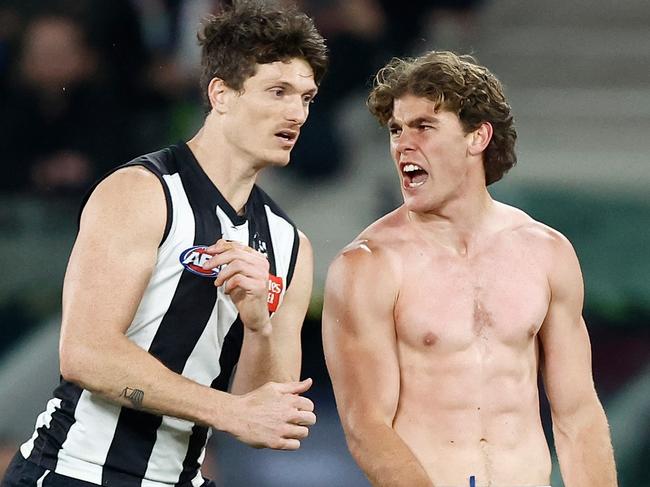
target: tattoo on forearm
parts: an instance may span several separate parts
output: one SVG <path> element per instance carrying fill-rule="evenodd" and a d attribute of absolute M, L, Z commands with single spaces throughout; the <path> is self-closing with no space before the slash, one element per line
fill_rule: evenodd
<path fill-rule="evenodd" d="M 120 396 L 125 398 L 129 400 L 132 404 L 134 408 L 141 409 L 144 396 L 144 391 L 127 387 L 125 387 L 122 392 Z"/>

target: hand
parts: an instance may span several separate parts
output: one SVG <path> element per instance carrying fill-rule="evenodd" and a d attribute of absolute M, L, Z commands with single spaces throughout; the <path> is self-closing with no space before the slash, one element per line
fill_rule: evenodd
<path fill-rule="evenodd" d="M 203 265 L 204 269 L 212 269 L 223 266 L 214 282 L 215 286 L 224 286 L 224 292 L 230 296 L 238 310 L 241 319 L 245 327 L 252 331 L 270 333 L 271 327 L 267 303 L 268 295 L 269 263 L 267 258 L 262 254 L 247 246 L 240 243 L 220 239 L 213 245 L 207 248 L 207 252 L 215 255 Z"/>
<path fill-rule="evenodd" d="M 284 450 L 297 450 L 300 446 L 300 440 L 308 437 L 308 426 L 315 424 L 316 419 L 313 402 L 307 398 L 299 396 L 311 387 L 312 379 L 307 379 L 300 382 L 278 383 L 270 382 L 246 395 L 234 396 L 234 403 L 235 413 L 228 416 L 233 419 L 225 429 L 239 440 L 251 446 L 258 448 L 270 448 Z"/>

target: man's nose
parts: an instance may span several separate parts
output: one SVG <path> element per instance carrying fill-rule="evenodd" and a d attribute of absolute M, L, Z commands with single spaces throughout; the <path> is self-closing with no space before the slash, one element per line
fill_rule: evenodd
<path fill-rule="evenodd" d="M 414 140 L 409 131 L 403 130 L 395 140 L 394 145 L 396 151 L 401 154 L 407 153 L 414 150 Z"/>
<path fill-rule="evenodd" d="M 288 120 L 299 125 L 303 125 L 306 120 L 309 112 L 309 105 L 304 103 L 302 97 L 298 97 L 297 101 L 292 99 L 288 105 L 287 110 L 285 115 Z"/>

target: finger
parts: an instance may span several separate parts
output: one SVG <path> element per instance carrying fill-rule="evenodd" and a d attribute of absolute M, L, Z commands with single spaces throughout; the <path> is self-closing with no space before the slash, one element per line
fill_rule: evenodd
<path fill-rule="evenodd" d="M 314 403 L 309 399 L 305 397 L 296 395 L 293 404 L 298 410 L 303 411 L 314 411 Z"/>
<path fill-rule="evenodd" d="M 222 253 L 229 250 L 242 250 L 249 253 L 259 253 L 249 246 L 239 242 L 232 240 L 220 239 L 212 245 L 207 248 L 209 253 Z"/>
<path fill-rule="evenodd" d="M 278 391 L 284 393 L 299 394 L 307 391 L 311 386 L 313 382 L 311 378 L 307 378 L 302 381 L 298 382 L 291 382 L 279 383 L 277 387 Z"/>
<path fill-rule="evenodd" d="M 267 259 L 261 254 L 255 254 L 249 253 L 243 250 L 230 249 L 223 252 L 214 254 L 203 266 L 206 269 L 213 268 L 222 265 L 229 264 L 237 260 L 249 263 L 253 266 L 267 269 L 269 264 Z"/>
<path fill-rule="evenodd" d="M 268 285 L 269 274 L 259 267 L 246 262 L 243 262 L 239 259 L 221 268 L 219 274 L 215 280 L 217 285 L 222 285 L 227 280 L 237 275 L 241 275 L 252 279 L 259 282 L 259 287 L 266 289 Z"/>
<path fill-rule="evenodd" d="M 227 294 L 231 294 L 237 290 L 250 295 L 256 295 L 265 299 L 267 296 L 267 283 L 256 279 L 250 278 L 241 274 L 237 274 L 226 281 L 223 291 Z"/>
<path fill-rule="evenodd" d="M 282 441 L 278 442 L 276 446 L 270 447 L 278 450 L 287 450 L 294 451 L 300 449 L 300 441 L 297 439 L 290 438 L 292 439 L 283 439 Z"/>
<path fill-rule="evenodd" d="M 297 425 L 292 425 L 287 428 L 283 436 L 286 439 L 303 439 L 307 437 L 309 433 L 308 427 Z"/>
<path fill-rule="evenodd" d="M 224 239 L 219 239 L 212 245 L 207 248 L 208 253 L 212 253 L 223 252 L 223 251 L 233 247 L 232 242 L 228 240 Z"/>
<path fill-rule="evenodd" d="M 292 416 L 291 423 L 303 426 L 310 426 L 316 424 L 316 416 L 313 412 L 307 411 L 297 411 L 293 417 Z"/>

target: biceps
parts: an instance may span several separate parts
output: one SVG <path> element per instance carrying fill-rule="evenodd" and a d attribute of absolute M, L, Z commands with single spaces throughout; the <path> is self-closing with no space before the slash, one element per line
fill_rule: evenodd
<path fill-rule="evenodd" d="M 396 347 L 394 340 L 389 333 L 381 331 L 384 323 L 371 319 L 372 326 L 366 331 L 351 328 L 356 328 L 354 324 L 324 312 L 323 319 L 323 340 L 325 356 L 341 417 L 345 425 L 352 425 L 364 420 L 376 420 L 391 425 L 397 408 L 400 381 Z"/>
<path fill-rule="evenodd" d="M 76 339 L 89 339 L 93 337 L 100 339 L 104 335 L 108 336 L 112 333 L 124 333 L 131 322 L 149 279 L 156 259 L 155 249 L 132 249 L 121 252 L 108 242 L 100 243 L 82 234 L 75 244 L 66 273 L 63 294 L 63 323 L 62 338 L 70 336 L 68 332 L 73 331 Z"/>
<path fill-rule="evenodd" d="M 584 321 L 580 318 L 578 323 L 568 321 L 550 321 L 544 325 L 547 329 L 542 333 L 542 345 L 544 353 L 543 373 L 546 391 L 554 414 L 572 414 L 588 399 L 595 394 L 591 369 L 591 352 L 589 338 Z"/>

